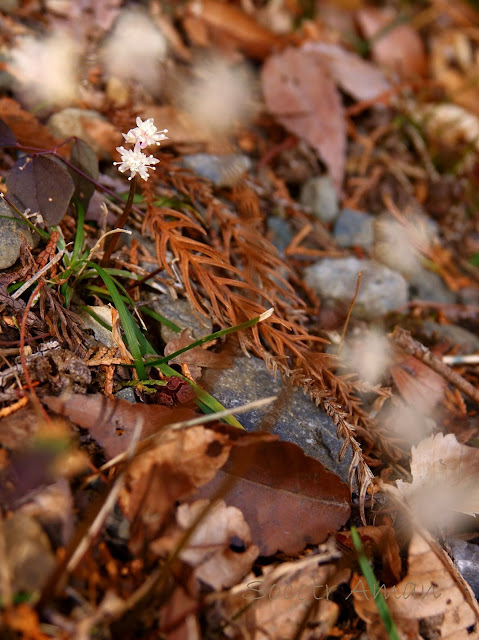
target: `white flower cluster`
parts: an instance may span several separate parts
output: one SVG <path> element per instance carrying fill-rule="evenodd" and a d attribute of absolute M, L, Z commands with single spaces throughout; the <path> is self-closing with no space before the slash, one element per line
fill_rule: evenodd
<path fill-rule="evenodd" d="M 167 130 L 158 131 L 151 117 L 143 122 L 138 116 L 136 120 L 137 127 L 132 129 L 126 134 L 122 134 L 125 139 L 125 142 L 134 145 L 134 150 L 126 149 L 122 146 L 117 149 L 121 156 L 121 162 L 114 162 L 113 165 L 119 165 L 118 170 L 123 173 L 127 171 L 132 172 L 128 179 L 131 180 L 137 174 L 146 181 L 149 176 L 148 172 L 149 168 L 156 169 L 152 166 L 160 161 L 151 155 L 148 156 L 140 150 L 153 144 L 160 145 L 160 142 L 168 138 L 165 134 Z"/>

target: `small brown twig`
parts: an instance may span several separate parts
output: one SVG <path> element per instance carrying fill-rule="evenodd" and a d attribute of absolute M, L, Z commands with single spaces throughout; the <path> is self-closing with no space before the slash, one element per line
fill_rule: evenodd
<path fill-rule="evenodd" d="M 408 354 L 413 356 L 422 361 L 442 376 L 466 395 L 479 404 L 479 390 L 430 352 L 430 350 L 422 344 L 414 339 L 409 332 L 397 326 L 394 331 L 390 336 L 393 341 Z"/>
<path fill-rule="evenodd" d="M 42 413 L 46 421 L 49 423 L 50 419 L 42 404 L 40 402 L 36 393 L 28 370 L 25 352 L 25 342 L 26 324 L 30 309 L 36 296 L 46 281 L 42 280 L 37 284 L 28 301 L 23 314 L 20 332 L 20 352 L 21 362 L 25 379 L 36 408 Z"/>
<path fill-rule="evenodd" d="M 363 275 L 363 271 L 360 271 L 358 274 L 356 287 L 355 292 L 350 304 L 345 322 L 344 323 L 339 346 L 338 353 L 340 355 L 342 351 L 344 344 L 345 337 L 349 323 L 351 315 L 357 296 L 359 292 L 360 284 Z"/>

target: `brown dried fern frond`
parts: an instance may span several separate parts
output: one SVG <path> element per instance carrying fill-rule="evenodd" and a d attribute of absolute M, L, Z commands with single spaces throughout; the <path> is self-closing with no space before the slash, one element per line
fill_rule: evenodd
<path fill-rule="evenodd" d="M 192 220 L 187 213 L 154 206 L 154 181 L 143 184 L 147 210 L 144 225 L 155 236 L 159 263 L 172 274 L 166 257 L 168 249 L 173 254 L 181 274 L 188 299 L 200 313 L 206 314 L 207 310 L 202 299 L 206 299 L 218 324 L 223 327 L 234 325 L 261 314 L 270 306 L 274 306 L 275 314 L 248 332 L 242 332 L 239 337 L 242 348 L 262 358 L 271 371 L 277 371 L 294 386 L 301 386 L 310 396 L 334 421 L 339 436 L 345 440 L 342 453 L 351 445 L 353 452 L 350 473 L 351 485 L 355 477 L 360 489 L 361 505 L 363 509 L 365 492 L 373 476 L 362 455 L 356 433 L 360 434 L 368 448 L 375 446 L 394 458 L 395 452 L 377 431 L 354 392 L 349 376 L 338 376 L 335 372 L 336 362 L 335 357 L 317 350 L 318 343 L 325 342 L 322 338 L 311 336 L 300 323 L 306 306 L 281 273 L 288 274 L 288 267 L 281 259 L 273 245 L 264 237 L 259 209 L 250 203 L 256 196 L 251 190 L 248 196 L 247 212 L 240 216 L 214 197 L 207 183 L 162 166 L 155 179 L 169 183 L 190 197 L 199 209 L 207 212 L 206 219 L 222 242 L 222 251 L 207 244 L 208 234 L 197 219 Z"/>

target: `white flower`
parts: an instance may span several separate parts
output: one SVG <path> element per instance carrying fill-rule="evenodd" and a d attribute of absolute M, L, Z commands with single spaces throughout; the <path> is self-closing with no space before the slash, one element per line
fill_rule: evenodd
<path fill-rule="evenodd" d="M 126 134 L 122 134 L 127 143 L 135 144 L 139 141 L 141 149 L 153 144 L 160 145 L 161 141 L 168 139 L 166 135 L 167 129 L 160 131 L 159 132 L 153 122 L 153 117 L 143 121 L 137 116 L 136 121 L 137 127 L 132 129 Z"/>
<path fill-rule="evenodd" d="M 142 179 L 147 180 L 149 176 L 148 171 L 149 168 L 156 169 L 150 166 L 159 162 L 160 161 L 151 155 L 147 157 L 140 149 L 140 142 L 137 141 L 133 150 L 126 149 L 123 147 L 119 147 L 116 149 L 121 155 L 121 162 L 114 162 L 113 165 L 119 165 L 118 170 L 123 173 L 127 171 L 131 171 L 131 176 L 127 179 L 131 180 L 138 173 Z"/>

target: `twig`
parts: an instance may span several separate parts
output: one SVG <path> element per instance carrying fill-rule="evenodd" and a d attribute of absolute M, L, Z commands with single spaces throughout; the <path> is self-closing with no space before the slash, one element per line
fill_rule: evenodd
<path fill-rule="evenodd" d="M 259 399 L 233 409 L 229 409 L 214 413 L 200 416 L 189 420 L 173 423 L 164 428 L 171 430 L 178 430 L 215 421 L 232 415 L 233 413 L 239 415 L 247 412 L 251 410 L 261 408 L 268 405 L 276 400 L 276 396 L 272 396 L 265 398 Z M 88 478 L 91 480 L 100 474 L 124 461 L 128 457 L 128 452 L 124 452 L 119 454 L 100 467 L 95 475 Z M 155 440 L 163 431 L 149 436 L 140 442 L 137 448 L 138 452 L 143 451 L 148 445 L 153 444 Z"/>
<path fill-rule="evenodd" d="M 349 322 L 351 315 L 357 296 L 359 292 L 360 284 L 363 275 L 363 271 L 359 271 L 357 281 L 355 292 L 350 304 L 346 319 L 343 328 L 342 332 L 338 351 L 338 355 L 341 355 L 342 350 L 344 345 L 344 341 Z"/>
<path fill-rule="evenodd" d="M 479 390 L 458 374 L 433 354 L 423 345 L 419 342 L 413 339 L 409 332 L 399 327 L 396 327 L 390 338 L 407 353 L 419 359 L 429 366 L 466 395 L 479 404 Z"/>
<path fill-rule="evenodd" d="M 37 410 L 43 414 L 44 418 L 49 423 L 50 419 L 46 411 L 40 402 L 36 393 L 28 370 L 25 352 L 25 340 L 26 324 L 29 312 L 29 311 L 36 296 L 45 282 L 43 279 L 35 288 L 30 297 L 25 308 L 22 320 L 20 334 L 20 354 L 22 367 L 26 382 Z"/>
<path fill-rule="evenodd" d="M 65 252 L 65 249 L 63 249 L 50 261 L 16 291 L 10 296 L 12 299 L 16 299 L 19 297 L 35 282 L 47 271 L 59 261 L 63 256 Z"/>

